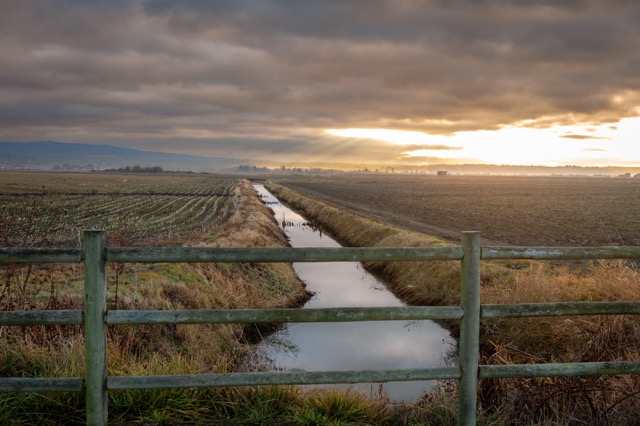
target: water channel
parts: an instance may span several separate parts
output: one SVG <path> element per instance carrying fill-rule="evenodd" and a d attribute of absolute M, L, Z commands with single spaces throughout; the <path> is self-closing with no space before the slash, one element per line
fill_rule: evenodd
<path fill-rule="evenodd" d="M 321 323 L 301 323 L 290 324 L 265 338 L 259 345 L 258 352 L 261 363 L 274 370 L 286 370 L 329 371 L 383 369 L 424 368 L 444 366 L 447 362 L 447 355 L 455 343 L 448 331 L 431 321 L 376 321 L 371 322 Z M 293 263 L 294 270 L 315 296 L 302 308 L 398 306 L 404 305 L 377 278 L 365 271 L 359 262 L 328 262 L 324 263 Z M 336 241 L 309 225 L 307 220 L 284 205 L 261 185 L 255 184 L 254 188 L 275 214 L 289 240 L 292 247 L 340 247 Z M 378 393 L 382 389 L 392 401 L 415 402 L 422 394 L 431 390 L 436 383 L 430 381 L 390 382 L 383 385 L 372 384 L 338 385 Z"/>

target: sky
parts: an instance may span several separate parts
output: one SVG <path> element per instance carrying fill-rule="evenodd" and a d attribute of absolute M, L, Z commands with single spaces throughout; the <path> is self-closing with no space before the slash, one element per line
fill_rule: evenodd
<path fill-rule="evenodd" d="M 491 163 L 498 164 L 640 166 L 640 3 L 634 0 L 503 1 L 499 0 L 358 0 L 98 1 L 0 0 L 0 141 L 53 141 L 116 145 L 151 151 L 259 159 L 272 163 L 319 162 L 398 164 Z"/>

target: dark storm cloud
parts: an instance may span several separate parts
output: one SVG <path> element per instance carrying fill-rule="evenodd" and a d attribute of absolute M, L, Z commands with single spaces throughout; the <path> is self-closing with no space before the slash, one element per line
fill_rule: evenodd
<path fill-rule="evenodd" d="M 252 0 L 238 1 L 34 1 L 0 0 L 5 13 L 0 14 L 0 140 L 48 139 L 144 144 L 153 150 L 150 140 L 173 151 L 196 152 L 234 151 L 264 155 L 323 155 L 323 151 L 343 155 L 375 155 L 400 158 L 405 149 L 382 143 L 349 142 L 344 138 L 318 137 L 325 129 L 355 127 L 408 129 L 443 135 L 465 130 L 493 129 L 527 120 L 535 127 L 582 122 L 615 122 L 624 117 L 637 115 L 640 102 L 640 9 L 634 1 L 506 1 L 490 0 L 418 1 L 414 0 L 300 1 Z"/>

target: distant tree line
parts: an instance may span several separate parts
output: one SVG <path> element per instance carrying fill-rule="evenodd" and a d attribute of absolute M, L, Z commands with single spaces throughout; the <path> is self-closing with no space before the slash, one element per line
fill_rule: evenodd
<path fill-rule="evenodd" d="M 331 169 L 313 168 L 304 168 L 297 167 L 289 168 L 284 166 L 284 165 L 278 168 L 260 167 L 253 165 L 241 165 L 236 167 L 235 166 L 235 171 L 243 173 L 267 173 L 272 174 L 277 173 L 310 174 L 337 173 L 342 173 L 343 171 Z"/>
<path fill-rule="evenodd" d="M 91 171 L 95 170 L 95 166 L 93 164 L 81 165 L 65 163 L 61 165 L 59 164 L 54 165 L 52 168 L 53 171 Z"/>
<path fill-rule="evenodd" d="M 112 169 L 106 169 L 105 171 L 111 172 L 134 173 L 163 173 L 164 170 L 160 166 L 144 167 L 137 165 L 132 166 L 127 166 L 122 168 Z"/>

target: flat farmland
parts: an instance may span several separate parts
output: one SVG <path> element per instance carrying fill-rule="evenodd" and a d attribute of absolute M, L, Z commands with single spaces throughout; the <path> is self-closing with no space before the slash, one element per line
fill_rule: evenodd
<path fill-rule="evenodd" d="M 76 246 L 80 244 L 80 233 L 86 229 L 99 229 L 107 231 L 108 240 L 120 245 L 155 244 L 180 244 L 219 223 L 227 211 L 236 180 L 203 175 L 177 174 L 138 175 L 132 174 L 36 173 L 2 172 L 0 176 L 0 246 Z"/>
<path fill-rule="evenodd" d="M 640 178 L 576 177 L 466 176 L 403 175 L 395 174 L 346 174 L 336 176 L 294 177 L 277 181 L 282 184 L 304 194 L 393 225 L 458 242 L 462 231 L 481 231 L 484 244 L 532 246 L 573 246 L 640 245 Z"/>

